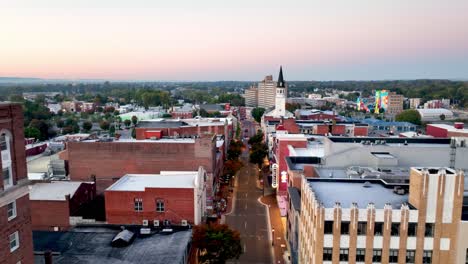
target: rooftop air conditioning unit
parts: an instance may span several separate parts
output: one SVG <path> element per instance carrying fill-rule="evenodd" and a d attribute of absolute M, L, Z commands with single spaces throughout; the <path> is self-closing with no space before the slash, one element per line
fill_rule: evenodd
<path fill-rule="evenodd" d="M 157 137 L 153 136 L 149 138 L 151 139 L 149 140 L 157 140 Z"/>
<path fill-rule="evenodd" d="M 148 226 L 148 220 L 143 220 L 142 223 L 143 226 Z"/>
<path fill-rule="evenodd" d="M 188 224 L 187 220 L 182 220 L 181 223 L 182 226 L 187 226 Z"/>
<path fill-rule="evenodd" d="M 140 234 L 145 235 L 150 235 L 151 233 L 151 229 L 149 228 L 141 228 L 140 230 Z"/>
<path fill-rule="evenodd" d="M 159 220 L 153 220 L 153 226 L 158 227 L 159 227 L 160 223 L 159 224 Z"/>
<path fill-rule="evenodd" d="M 171 224 L 169 220 L 164 220 L 164 226 L 170 226 Z"/>

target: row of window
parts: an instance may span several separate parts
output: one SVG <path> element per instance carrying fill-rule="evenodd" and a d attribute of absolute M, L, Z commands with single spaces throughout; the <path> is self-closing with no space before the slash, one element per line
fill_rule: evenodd
<path fill-rule="evenodd" d="M 135 198 L 134 201 L 134 209 L 136 212 L 140 212 L 143 211 L 143 200 L 140 198 Z M 156 202 L 156 212 L 164 212 L 165 210 L 165 205 L 164 200 L 160 199 L 157 199 Z"/>
<path fill-rule="evenodd" d="M 389 263 L 398 263 L 398 259 L 399 251 L 398 249 L 389 249 Z M 382 249 L 374 249 L 372 255 L 372 262 L 382 262 Z M 332 261 L 333 249 L 331 248 L 323 248 L 323 261 Z M 356 262 L 365 262 L 365 255 L 366 249 L 358 248 L 356 251 Z M 339 261 L 349 261 L 349 249 L 345 249 L 341 248 L 339 251 Z M 406 263 L 415 263 L 415 250 L 406 250 Z M 432 263 L 432 250 L 425 250 L 423 253 L 423 258 L 422 263 Z"/>
<path fill-rule="evenodd" d="M 418 225 L 417 223 L 408 223 L 407 228 L 407 236 L 412 237 L 417 235 L 417 231 Z M 367 222 L 357 222 L 357 235 L 367 235 Z M 424 237 L 434 237 L 434 223 L 426 223 L 425 226 Z M 383 234 L 384 223 L 380 222 L 375 222 L 374 225 L 374 232 L 373 232 L 375 236 L 382 236 Z M 345 235 L 349 235 L 350 226 L 350 222 L 342 221 L 341 223 L 340 230 L 341 234 Z M 390 232 L 391 236 L 400 236 L 400 223 L 392 223 Z M 325 221 L 324 228 L 324 234 L 333 234 L 333 229 L 334 221 Z"/>

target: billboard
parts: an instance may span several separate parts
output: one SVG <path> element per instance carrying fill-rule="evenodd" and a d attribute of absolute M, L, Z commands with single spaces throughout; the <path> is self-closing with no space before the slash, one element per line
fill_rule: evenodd
<path fill-rule="evenodd" d="M 375 91 L 375 95 L 372 99 L 372 97 L 366 98 L 357 98 L 357 110 L 360 111 L 372 112 L 377 114 L 382 113 L 383 113 L 387 110 L 388 106 L 388 98 L 389 94 L 388 90 L 377 90 Z"/>

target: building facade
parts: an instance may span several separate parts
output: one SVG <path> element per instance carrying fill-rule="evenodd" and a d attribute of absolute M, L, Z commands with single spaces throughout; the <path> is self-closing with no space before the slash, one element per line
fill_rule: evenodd
<path fill-rule="evenodd" d="M 132 174 L 126 175 L 105 190 L 106 216 L 107 222 L 111 224 L 128 224 L 148 226 L 177 225 L 196 225 L 201 223 L 205 216 L 206 208 L 205 204 L 206 194 L 205 184 L 206 172 L 201 166 L 198 171 L 188 172 L 179 171 L 163 172 L 158 175 L 144 175 Z"/>
<path fill-rule="evenodd" d="M 266 109 L 271 108 L 275 106 L 276 90 L 276 84 L 273 80 L 273 79 L 272 75 L 269 75 L 264 78 L 264 80 L 258 83 L 257 107 L 265 108 Z"/>
<path fill-rule="evenodd" d="M 402 263 L 443 263 L 456 264 L 458 233 L 462 210 L 464 177 L 463 172 L 445 168 L 411 168 L 410 187 L 390 185 L 380 181 L 363 181 L 307 179 L 302 182 L 301 212 L 299 232 L 299 263 Z M 335 190 L 332 194 L 326 190 Z"/>
<path fill-rule="evenodd" d="M 404 96 L 395 92 L 390 92 L 388 95 L 388 107 L 385 113 L 389 115 L 396 115 L 402 112 L 403 110 Z"/>
<path fill-rule="evenodd" d="M 254 86 L 252 86 L 245 90 L 244 95 L 245 101 L 245 105 L 248 107 L 257 107 L 258 103 L 258 88 Z"/>
<path fill-rule="evenodd" d="M 31 224 L 31 217 L 26 162 L 24 136 L 23 128 L 24 122 L 22 111 L 22 106 L 18 104 L 0 103 L 0 143 L 1 153 L 0 166 L 2 170 L 2 180 L 0 183 L 0 263 L 15 264 L 19 263 L 28 264 L 33 264 L 33 250 Z"/>

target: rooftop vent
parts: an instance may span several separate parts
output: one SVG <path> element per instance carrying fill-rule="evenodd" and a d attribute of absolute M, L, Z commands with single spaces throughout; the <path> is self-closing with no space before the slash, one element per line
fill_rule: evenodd
<path fill-rule="evenodd" d="M 395 194 L 402 195 L 406 194 L 406 190 L 400 187 L 401 186 L 397 186 L 395 187 L 394 187 L 393 191 Z"/>
<path fill-rule="evenodd" d="M 371 183 L 368 181 L 366 181 L 363 185 L 364 188 L 370 188 L 371 187 Z"/>

